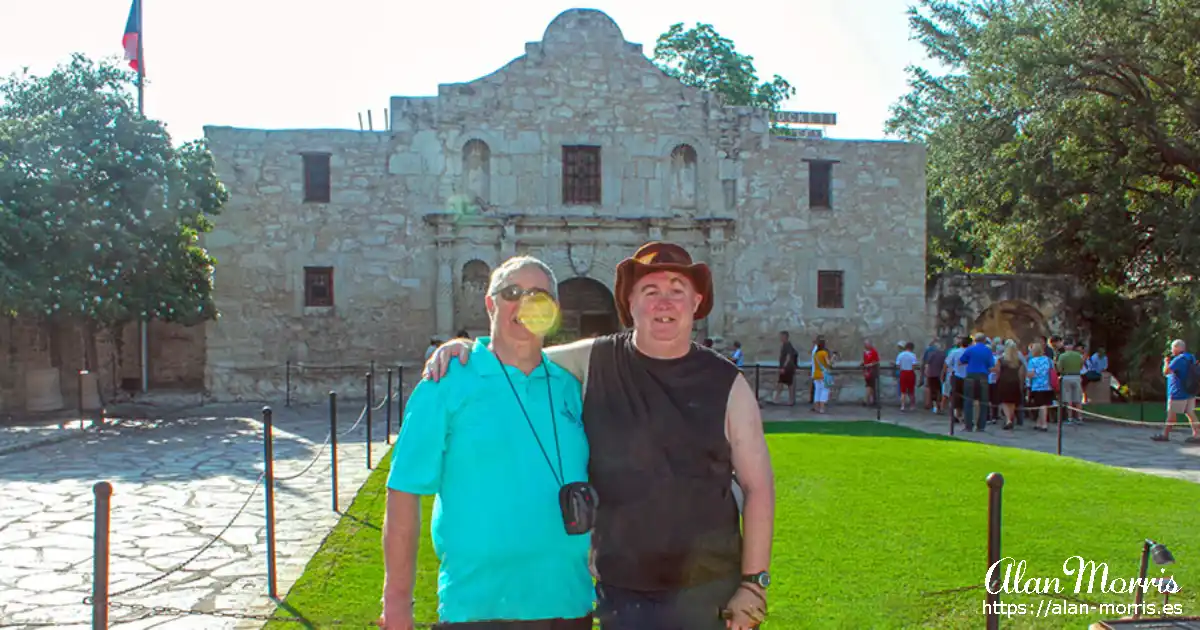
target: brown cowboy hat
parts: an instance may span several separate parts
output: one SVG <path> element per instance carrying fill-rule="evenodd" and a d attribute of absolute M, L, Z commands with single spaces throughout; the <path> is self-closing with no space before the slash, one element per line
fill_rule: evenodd
<path fill-rule="evenodd" d="M 670 271 L 680 273 L 690 278 L 695 290 L 704 297 L 694 313 L 694 318 L 698 320 L 706 317 L 712 308 L 714 298 L 711 271 L 705 263 L 694 263 L 686 249 L 673 243 L 651 242 L 640 247 L 633 256 L 622 261 L 616 266 L 615 291 L 615 299 L 622 326 L 631 327 L 633 323 L 629 302 L 630 293 L 634 284 L 646 274 L 662 271 Z"/>

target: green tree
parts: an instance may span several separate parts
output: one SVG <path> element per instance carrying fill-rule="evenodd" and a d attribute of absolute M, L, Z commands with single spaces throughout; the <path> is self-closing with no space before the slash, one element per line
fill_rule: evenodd
<path fill-rule="evenodd" d="M 1134 292 L 1159 291 L 1200 274 L 1200 257 L 1185 255 L 1189 237 L 1200 232 L 1200 42 L 1194 33 L 1200 18 L 1198 0 L 1097 0 L 1079 3 L 1050 0 L 923 0 L 908 13 L 912 31 L 941 70 L 910 67 L 910 92 L 895 105 L 887 130 L 903 138 L 928 144 L 929 211 L 945 221 L 941 247 L 931 247 L 931 271 L 974 259 L 977 268 L 1005 272 L 1074 272 L 1084 279 Z"/>
<path fill-rule="evenodd" d="M 658 38 L 654 49 L 653 62 L 665 72 L 687 85 L 717 93 L 727 106 L 750 106 L 778 113 L 782 103 L 797 92 L 790 83 L 777 74 L 769 81 L 760 81 L 753 63 L 753 57 L 737 51 L 733 42 L 723 37 L 709 24 L 697 23 L 695 27 L 685 30 L 683 23 L 676 23 Z"/>
<path fill-rule="evenodd" d="M 216 316 L 211 293 L 213 259 L 198 244 L 199 235 L 211 229 L 208 216 L 218 213 L 229 195 L 216 177 L 212 157 L 201 141 L 174 147 L 163 125 L 138 114 L 129 90 L 133 77 L 119 66 L 77 55 L 45 76 L 14 74 L 0 84 L 0 278 L 0 313 L 10 317 L 32 317 L 48 324 L 73 321 L 86 323 L 93 329 L 117 326 L 145 317 L 191 325 Z"/>

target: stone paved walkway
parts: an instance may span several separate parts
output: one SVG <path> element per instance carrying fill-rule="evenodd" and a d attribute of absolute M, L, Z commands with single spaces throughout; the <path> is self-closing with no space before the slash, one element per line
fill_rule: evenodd
<path fill-rule="evenodd" d="M 1184 444 L 1183 438 L 1191 433 L 1186 427 L 1176 427 L 1170 443 L 1155 443 L 1149 439 L 1160 428 L 1087 420 L 1086 416 L 1083 424 L 1066 424 L 1063 428 L 1063 455 L 1146 473 L 1200 483 L 1200 444 Z M 956 426 L 955 436 L 962 439 L 989 444 L 1029 449 L 1054 454 L 1057 443 L 1056 426 L 1052 424 L 1049 433 L 1033 431 L 1027 423 L 1010 432 L 991 424 L 984 432 L 963 433 L 961 425 Z M 876 409 L 852 405 L 829 406 L 829 413 L 822 415 L 811 412 L 805 400 L 794 407 L 765 405 L 762 411 L 764 419 L 770 421 L 793 420 L 860 420 L 876 418 Z M 949 431 L 949 417 L 922 411 L 903 413 L 896 407 L 883 406 L 879 419 L 925 432 L 946 435 Z"/>
<path fill-rule="evenodd" d="M 264 465 L 260 405 L 208 407 L 184 419 L 160 421 L 125 421 L 99 432 L 88 431 L 67 440 L 0 455 L 0 591 L 0 627 L 38 627 L 29 622 L 61 628 L 90 628 L 90 608 L 81 603 L 92 587 L 93 484 L 104 479 L 113 484 L 110 571 L 112 600 L 140 605 L 267 614 L 275 609 L 267 597 L 264 502 L 261 483 L 256 484 Z M 332 511 L 329 456 L 326 448 L 311 469 L 296 479 L 276 482 L 278 594 L 285 595 L 339 516 Z M 327 407 L 290 408 L 274 407 L 276 478 L 297 473 L 312 461 L 328 435 Z M 339 440 L 339 495 L 343 510 L 366 478 L 365 422 Z M 123 628 L 200 628 L 216 630 L 262 626 L 261 622 L 216 617 L 160 615 L 119 625 Z M 147 582 L 192 557 L 230 522 L 234 524 L 198 558 L 161 580 L 122 596 L 115 593 Z M 374 413 L 373 465 L 385 455 L 383 411 Z M 339 405 L 339 433 L 345 433 L 362 410 L 362 402 Z M 111 625 L 140 618 L 141 614 L 114 608 L 110 614 Z M 6 428 L 0 431 L 0 446 L 30 439 Z"/>

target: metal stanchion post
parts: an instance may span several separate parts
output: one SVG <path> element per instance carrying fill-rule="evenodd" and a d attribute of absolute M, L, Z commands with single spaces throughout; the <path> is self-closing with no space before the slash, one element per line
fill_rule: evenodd
<path fill-rule="evenodd" d="M 880 387 L 881 370 L 877 367 L 874 371 L 874 399 L 877 415 L 877 422 L 881 421 L 881 407 L 880 392 L 879 385 Z"/>
<path fill-rule="evenodd" d="M 272 598 L 277 598 L 276 579 L 274 489 L 273 460 L 273 413 L 270 407 L 263 407 L 262 412 L 264 428 L 264 454 L 265 474 L 264 478 L 265 500 L 268 596 Z"/>
<path fill-rule="evenodd" d="M 1004 481 L 1003 476 L 998 473 L 992 473 L 987 476 L 986 481 L 989 488 L 988 529 L 988 565 L 989 569 L 1001 559 L 1001 494 Z M 999 597 L 1000 585 L 1000 572 L 992 572 L 992 580 L 987 585 L 987 614 L 986 629 L 991 630 L 999 630 L 999 616 L 996 610 Z"/>
<path fill-rule="evenodd" d="M 94 540 L 92 606 L 93 630 L 106 630 L 108 626 L 110 520 L 112 485 L 108 482 L 99 482 L 93 485 L 95 500 L 94 525 Z"/>
<path fill-rule="evenodd" d="M 404 373 L 404 366 L 397 366 L 397 391 L 398 395 L 397 406 L 397 431 L 398 433 L 403 423 L 404 409 L 405 400 L 404 399 L 404 381 L 403 377 Z"/>
<path fill-rule="evenodd" d="M 955 429 L 955 420 L 954 409 L 955 405 L 954 380 L 955 376 L 952 374 L 947 375 L 951 380 L 950 396 L 948 398 L 951 407 L 948 409 L 949 425 L 949 435 L 953 437 Z"/>
<path fill-rule="evenodd" d="M 338 483 L 338 446 L 337 441 L 338 437 L 337 418 L 337 393 L 332 391 L 329 394 L 330 443 L 332 506 L 335 512 L 339 512 Z"/>
<path fill-rule="evenodd" d="M 385 443 L 390 444 L 391 431 L 392 411 L 393 383 L 393 370 L 389 367 L 386 372 L 386 391 L 385 414 Z"/>
<path fill-rule="evenodd" d="M 1056 455 L 1062 455 L 1062 442 L 1064 418 L 1064 403 L 1059 399 L 1057 407 L 1058 411 L 1057 432 L 1057 440 Z"/>
<path fill-rule="evenodd" d="M 372 441 L 372 418 L 373 396 L 373 372 L 367 374 L 366 379 L 366 395 L 367 399 L 365 416 L 366 428 L 366 436 L 365 440 L 366 466 L 370 470 L 372 467 L 371 447 Z"/>
<path fill-rule="evenodd" d="M 289 359 L 285 366 L 285 406 L 290 408 L 290 367 L 291 363 Z"/>
<path fill-rule="evenodd" d="M 755 375 L 755 389 L 756 399 L 761 397 L 760 374 L 760 367 L 757 363 L 754 365 Z"/>

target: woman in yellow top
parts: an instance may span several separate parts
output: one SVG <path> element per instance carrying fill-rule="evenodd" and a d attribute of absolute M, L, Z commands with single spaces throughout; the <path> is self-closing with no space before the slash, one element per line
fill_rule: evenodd
<path fill-rule="evenodd" d="M 829 353 L 825 346 L 825 341 L 822 339 L 817 342 L 817 350 L 814 356 L 813 376 L 814 380 L 814 400 L 815 408 L 818 413 L 826 413 L 826 404 L 829 399 L 829 391 L 826 378 L 827 374 L 831 382 L 832 378 L 832 364 Z"/>

